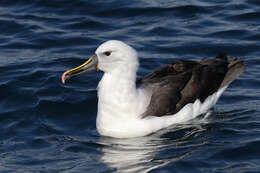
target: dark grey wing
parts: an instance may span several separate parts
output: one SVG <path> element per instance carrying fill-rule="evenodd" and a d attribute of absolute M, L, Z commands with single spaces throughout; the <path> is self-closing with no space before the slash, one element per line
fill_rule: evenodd
<path fill-rule="evenodd" d="M 200 64 L 194 61 L 181 60 L 179 61 L 173 62 L 169 64 L 167 64 L 157 69 L 153 72 L 146 75 L 141 79 L 138 82 L 137 80 L 137 84 L 143 87 L 146 85 L 152 85 L 162 81 L 164 81 L 170 76 L 176 76 L 176 75 L 184 73 L 189 72 L 194 68 L 198 66 L 200 66 Z"/>
<path fill-rule="evenodd" d="M 179 61 L 166 65 L 147 75 L 140 81 L 140 86 L 152 92 L 150 103 L 147 108 L 146 112 L 143 113 L 142 118 L 150 115 L 157 116 L 161 116 L 173 114 L 177 112 L 187 104 L 192 103 L 197 99 L 198 99 L 202 102 L 209 96 L 216 92 L 223 84 L 224 79 L 228 76 L 225 75 L 228 74 L 230 63 L 225 54 L 212 59 L 208 59 L 197 61 Z M 237 75 L 228 75 L 229 76 L 239 76 Z"/>
<path fill-rule="evenodd" d="M 211 63 L 206 65 L 206 64 L 202 65 L 199 67 L 192 70 L 192 75 L 191 79 L 187 82 L 186 86 L 180 91 L 181 93 L 181 98 L 176 107 L 176 109 L 173 113 L 177 112 L 186 105 L 186 104 L 196 102 L 194 101 L 198 99 L 202 102 L 204 102 L 207 97 L 213 94 L 218 91 L 223 81 L 228 70 L 228 63 L 225 61 L 223 61 L 216 60 Z"/>
<path fill-rule="evenodd" d="M 145 117 L 149 115 L 159 116 L 168 115 L 176 111 L 177 107 L 176 107 L 180 101 L 182 97 L 181 92 L 186 85 L 189 80 L 190 80 L 192 72 L 187 72 L 182 74 L 176 75 L 167 76 L 159 79 L 157 79 L 157 83 L 155 83 L 151 84 L 148 88 L 152 94 L 151 98 L 150 103 L 147 108 L 146 112 L 142 114 L 142 117 Z"/>

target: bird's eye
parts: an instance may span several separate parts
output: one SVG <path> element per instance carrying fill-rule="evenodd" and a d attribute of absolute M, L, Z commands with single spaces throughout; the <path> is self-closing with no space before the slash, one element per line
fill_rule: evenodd
<path fill-rule="evenodd" d="M 111 52 L 109 51 L 107 51 L 103 53 L 107 56 L 110 56 Z"/>

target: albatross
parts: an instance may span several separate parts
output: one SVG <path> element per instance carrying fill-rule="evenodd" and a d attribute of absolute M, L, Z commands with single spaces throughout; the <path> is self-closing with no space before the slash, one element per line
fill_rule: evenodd
<path fill-rule="evenodd" d="M 138 56 L 136 50 L 122 41 L 114 40 L 110 40 L 100 45 L 92 56 L 83 64 L 75 68 L 65 71 L 61 76 L 62 83 L 75 76 L 96 70 L 100 70 L 104 72 L 103 76 L 98 85 L 98 106 L 96 122 L 96 126 L 97 130 L 100 135 L 120 138 L 128 138 L 144 136 L 177 123 L 183 123 L 196 117 L 201 114 L 205 114 L 214 106 L 221 95 L 231 82 L 245 71 L 245 67 L 243 59 L 230 57 L 223 53 L 218 54 L 215 58 L 196 60 L 179 60 L 165 65 L 146 75 L 140 80 L 136 81 L 136 73 L 139 65 Z"/>

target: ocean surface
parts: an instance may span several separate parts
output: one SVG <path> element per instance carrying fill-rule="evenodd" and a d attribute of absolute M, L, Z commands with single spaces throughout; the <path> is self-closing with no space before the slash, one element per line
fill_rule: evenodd
<path fill-rule="evenodd" d="M 100 173 L 116 172 L 123 173 L 136 173 L 143 172 L 158 173 L 191 172 L 196 173 L 203 172 L 225 173 L 260 172 L 260 32 L 260 0 L 254 0 L 148 0 L 136 0 L 130 1 L 106 0 L 0 0 L 0 173 L 79 173 L 83 172 Z M 244 58 L 247 67 L 246 72 L 230 85 L 208 117 L 200 117 L 181 125 L 175 125 L 145 137 L 130 139 L 117 139 L 101 136 L 97 133 L 95 125 L 97 109 L 97 92 L 96 87 L 102 76 L 101 72 L 86 74 L 71 80 L 65 85 L 61 83 L 60 79 L 63 72 L 82 63 L 93 54 L 98 45 L 110 39 L 121 40 L 131 45 L 139 52 L 140 66 L 138 73 L 139 78 L 164 64 L 180 59 L 196 59 L 214 57 L 219 52 L 225 52 L 231 56 Z"/>

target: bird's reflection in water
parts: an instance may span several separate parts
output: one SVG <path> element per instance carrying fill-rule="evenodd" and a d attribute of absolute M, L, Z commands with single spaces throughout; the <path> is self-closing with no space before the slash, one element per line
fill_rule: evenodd
<path fill-rule="evenodd" d="M 205 137 L 205 132 L 207 128 L 202 125 L 196 125 L 192 124 L 188 125 L 182 125 L 177 125 L 167 129 L 165 129 L 149 136 L 127 139 L 121 139 L 105 137 L 100 137 L 99 142 L 105 147 L 102 147 L 102 153 L 101 160 L 112 169 L 118 172 L 148 172 L 152 170 L 168 164 L 182 159 L 197 151 L 199 146 L 204 145 L 207 141 L 207 137 Z"/>

